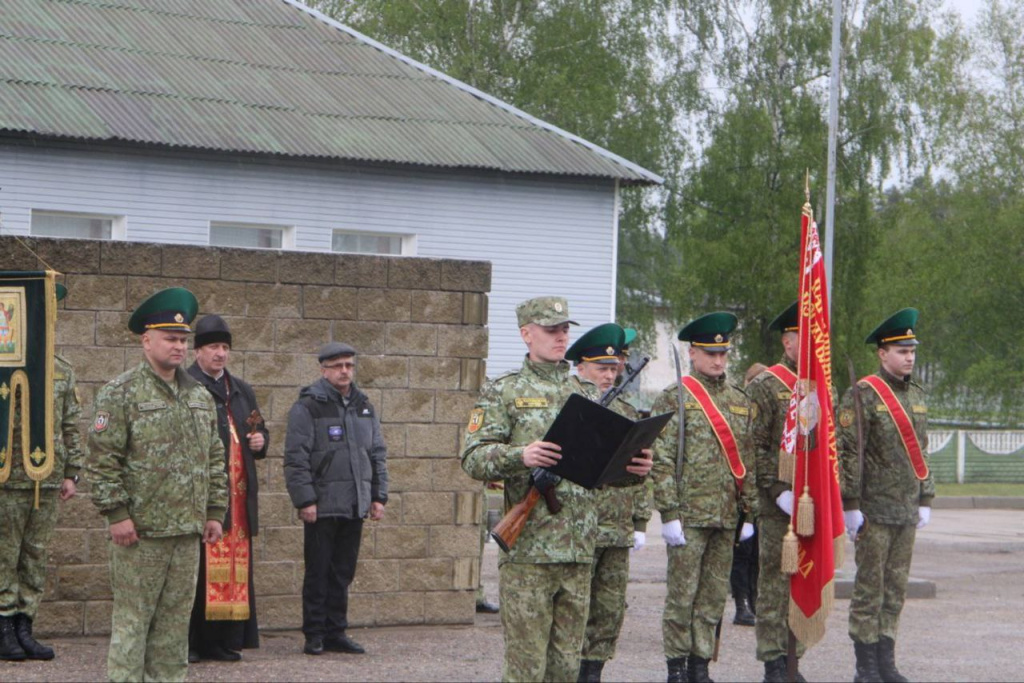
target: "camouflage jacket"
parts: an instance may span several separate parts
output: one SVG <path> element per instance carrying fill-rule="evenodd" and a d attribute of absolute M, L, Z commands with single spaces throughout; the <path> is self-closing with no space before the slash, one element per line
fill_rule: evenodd
<path fill-rule="evenodd" d="M 841 472 L 840 479 L 844 510 L 860 509 L 868 520 L 885 524 L 906 525 L 918 522 L 918 506 L 930 506 L 935 494 L 935 485 L 931 473 L 922 481 L 917 479 L 905 448 L 887 408 L 875 391 L 862 382 L 859 386 L 863 409 L 864 453 L 863 487 L 858 459 L 856 420 L 852 387 L 847 391 L 840 406 L 838 432 Z M 889 385 L 911 419 L 927 463 L 927 412 L 925 392 L 919 384 L 894 377 L 881 368 L 877 374 Z"/>
<path fill-rule="evenodd" d="M 742 492 L 738 494 L 736 483 L 710 422 L 695 399 L 688 392 L 684 392 L 685 445 L 681 477 L 676 481 L 678 422 L 678 397 L 676 384 L 670 385 L 657 398 L 652 409 L 652 415 L 671 412 L 673 417 L 655 442 L 653 475 L 655 507 L 659 510 L 663 522 L 681 519 L 685 526 L 736 529 L 741 506 L 748 511 L 746 521 L 752 522 L 757 509 L 756 477 L 750 431 L 751 404 L 743 390 L 727 382 L 725 376 L 713 379 L 692 370 L 691 375 L 700 381 L 728 421 L 736 439 L 746 471 Z"/>
<path fill-rule="evenodd" d="M 78 426 L 81 410 L 73 367 L 63 357 L 55 356 L 54 371 L 54 466 L 53 473 L 39 484 L 44 489 L 59 489 L 64 479 L 74 477 L 84 464 L 85 450 L 83 440 Z M 36 485 L 27 475 L 22 464 L 23 456 L 21 450 L 21 430 L 16 418 L 12 441 L 12 465 L 10 478 L 0 489 L 32 489 Z M 15 410 L 20 413 L 20 406 Z"/>
<path fill-rule="evenodd" d="M 646 479 L 632 475 L 619 481 L 600 488 L 594 491 L 598 517 L 598 529 L 595 543 L 598 548 L 613 547 L 633 547 L 633 531 L 645 531 L 647 523 L 651 516 Z M 611 406 L 612 410 L 633 420 L 638 419 L 639 414 L 635 408 L 623 399 L 617 398 Z"/>
<path fill-rule="evenodd" d="M 752 440 L 755 452 L 755 465 L 757 486 L 759 493 L 760 514 L 782 520 L 790 518 L 776 505 L 776 500 L 781 493 L 792 488 L 790 484 L 779 479 L 779 451 L 791 394 L 789 388 L 770 372 L 762 372 L 754 378 L 745 389 L 754 407 L 751 425 Z M 796 373 L 796 365 L 784 354 L 780 363 Z"/>
<path fill-rule="evenodd" d="M 207 390 L 180 367 L 173 386 L 162 379 L 144 362 L 100 388 L 95 400 L 95 418 L 89 436 L 90 455 L 86 467 L 94 503 L 112 524 L 131 518 L 140 537 L 162 537 L 201 533 L 206 520 L 223 521 L 227 505 L 227 476 L 224 465 L 224 448 L 218 433 L 215 406 Z"/>
<path fill-rule="evenodd" d="M 593 399 L 599 398 L 596 386 L 570 375 L 568 363 L 537 363 L 526 358 L 520 370 L 500 376 L 485 386 L 472 412 L 465 436 L 462 463 L 463 470 L 475 479 L 483 481 L 504 481 L 504 509 L 506 513 L 527 495 L 530 485 L 530 471 L 522 462 L 523 447 L 542 438 L 570 394 L 579 393 Z M 515 545 L 500 557 L 499 563 L 591 563 L 598 518 L 591 492 L 567 480 L 562 480 L 554 490 L 563 508 L 558 514 L 551 514 L 543 501 L 536 505 Z"/>

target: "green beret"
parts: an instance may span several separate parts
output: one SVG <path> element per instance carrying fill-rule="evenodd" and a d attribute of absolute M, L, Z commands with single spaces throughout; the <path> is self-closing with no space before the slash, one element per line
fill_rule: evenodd
<path fill-rule="evenodd" d="M 565 359 L 576 363 L 591 362 L 602 364 L 618 364 L 618 359 L 625 341 L 625 330 L 615 323 L 607 323 L 598 326 L 586 332 L 569 348 L 565 355 Z"/>
<path fill-rule="evenodd" d="M 128 327 L 134 334 L 142 334 L 149 330 L 160 330 L 172 332 L 191 332 L 190 324 L 198 313 L 198 301 L 192 292 L 184 288 L 175 287 L 162 290 L 152 295 L 137 307 L 130 318 Z"/>
<path fill-rule="evenodd" d="M 768 327 L 769 330 L 775 330 L 781 333 L 798 331 L 799 315 L 798 302 L 794 301 L 792 304 L 779 314 L 771 322 Z"/>
<path fill-rule="evenodd" d="M 738 322 L 737 318 L 733 313 L 720 311 L 704 315 L 686 324 L 678 333 L 678 339 L 709 352 L 727 352 L 731 347 L 729 341 L 731 333 L 736 329 Z"/>
<path fill-rule="evenodd" d="M 562 297 L 549 296 L 535 298 L 522 302 L 517 306 L 516 311 L 519 327 L 532 323 L 542 326 L 553 326 L 568 323 L 575 325 L 579 324 L 569 318 L 569 310 L 567 300 Z"/>
<path fill-rule="evenodd" d="M 912 308 L 904 308 L 893 314 L 875 328 L 865 339 L 865 343 L 874 343 L 880 347 L 887 344 L 894 344 L 904 346 L 915 346 L 919 344 L 914 331 L 919 315 L 919 310 Z"/>

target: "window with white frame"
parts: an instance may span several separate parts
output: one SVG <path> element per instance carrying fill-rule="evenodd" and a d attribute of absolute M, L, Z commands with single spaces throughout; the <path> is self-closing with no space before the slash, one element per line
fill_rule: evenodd
<path fill-rule="evenodd" d="M 293 229 L 289 226 L 227 222 L 210 222 L 209 244 L 215 246 L 269 249 L 289 249 L 294 247 Z"/>
<path fill-rule="evenodd" d="M 332 252 L 389 255 L 415 255 L 415 237 L 410 235 L 365 232 L 360 231 L 334 230 L 332 236 Z"/>
<path fill-rule="evenodd" d="M 32 210 L 31 217 L 30 234 L 34 236 L 88 239 L 108 240 L 117 239 L 124 239 L 124 216 L 45 210 Z"/>

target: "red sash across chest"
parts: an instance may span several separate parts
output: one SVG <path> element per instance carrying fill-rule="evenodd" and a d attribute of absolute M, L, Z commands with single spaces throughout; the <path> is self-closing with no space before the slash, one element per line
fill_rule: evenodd
<path fill-rule="evenodd" d="M 714 402 L 704 386 L 692 376 L 686 376 L 681 379 L 683 385 L 695 399 L 709 422 L 721 446 L 725 458 L 734 477 L 737 481 L 737 485 L 741 487 L 746 471 L 740 455 L 738 445 L 728 421 Z"/>
<path fill-rule="evenodd" d="M 788 388 L 789 391 L 793 392 L 797 380 L 797 376 L 794 372 L 784 365 L 780 364 L 776 364 L 765 370 L 777 379 Z"/>
<path fill-rule="evenodd" d="M 930 472 L 924 459 L 921 447 L 911 419 L 891 388 L 882 378 L 875 375 L 862 378 L 861 382 L 872 388 L 882 400 L 894 422 L 913 468 L 916 477 L 920 480 L 925 480 Z"/>

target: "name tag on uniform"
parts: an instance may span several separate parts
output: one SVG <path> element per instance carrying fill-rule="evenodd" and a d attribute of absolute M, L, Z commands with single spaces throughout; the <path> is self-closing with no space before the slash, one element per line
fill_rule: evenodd
<path fill-rule="evenodd" d="M 166 402 L 161 400 L 155 400 L 153 401 L 149 401 L 138 403 L 138 411 L 151 411 L 167 408 Z"/>
<path fill-rule="evenodd" d="M 736 406 L 730 405 L 729 408 L 730 412 L 736 415 L 745 416 L 749 416 L 749 409 L 744 406 Z"/>
<path fill-rule="evenodd" d="M 200 409 L 207 410 L 211 407 L 207 403 L 200 401 L 188 401 L 188 407 L 194 409 Z"/>
<path fill-rule="evenodd" d="M 342 440 L 344 435 L 344 430 L 343 426 L 339 425 L 328 426 L 328 437 L 329 441 L 333 442 L 337 442 Z"/>
<path fill-rule="evenodd" d="M 684 410 L 700 410 L 701 408 L 699 403 L 695 402 L 688 402 L 690 401 L 684 403 Z"/>
<path fill-rule="evenodd" d="M 548 407 L 548 400 L 545 398 L 515 398 L 515 407 L 520 408 L 544 408 Z"/>
<path fill-rule="evenodd" d="M 787 401 L 791 399 L 792 392 L 788 391 L 780 391 L 776 393 L 779 400 L 785 400 Z"/>
<path fill-rule="evenodd" d="M 924 405 L 912 405 L 912 412 L 916 414 L 927 414 L 927 407 Z"/>
<path fill-rule="evenodd" d="M 887 407 L 883 404 L 880 404 L 876 405 L 876 412 L 881 413 L 887 413 L 888 411 Z"/>

